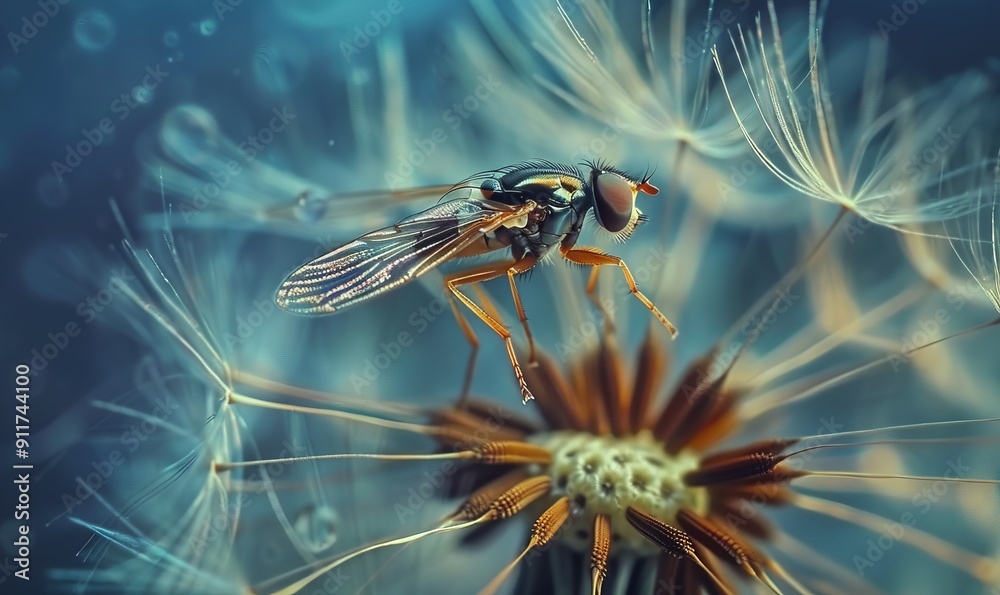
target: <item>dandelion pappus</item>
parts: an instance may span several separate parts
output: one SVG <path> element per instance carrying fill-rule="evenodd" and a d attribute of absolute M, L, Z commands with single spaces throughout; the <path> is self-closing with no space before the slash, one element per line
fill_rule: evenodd
<path fill-rule="evenodd" d="M 575 246 L 590 210 L 599 226 L 624 241 L 645 218 L 634 203 L 639 192 L 654 196 L 659 190 L 649 182 L 650 176 L 634 177 L 603 162 L 587 162 L 587 174 L 573 166 L 535 160 L 477 174 L 456 185 L 445 196 L 461 188 L 474 190 L 470 197 L 448 200 L 387 227 L 366 234 L 296 269 L 280 286 L 275 300 L 285 310 L 306 314 L 333 313 L 392 290 L 453 259 L 490 254 L 509 249 L 512 257 L 445 276 L 448 299 L 465 337 L 473 347 L 462 395 L 467 394 L 479 340 L 458 309 L 460 301 L 504 340 L 524 402 L 533 398 L 518 362 L 508 327 L 460 291 L 459 286 L 483 282 L 507 275 L 514 302 L 534 359 L 534 343 L 513 277 L 530 270 L 557 247 L 560 256 L 573 263 L 593 267 L 587 287 L 588 295 L 593 296 L 599 267 L 612 264 L 621 268 L 629 289 L 675 337 L 676 329 L 638 289 L 625 261 L 595 248 Z"/>

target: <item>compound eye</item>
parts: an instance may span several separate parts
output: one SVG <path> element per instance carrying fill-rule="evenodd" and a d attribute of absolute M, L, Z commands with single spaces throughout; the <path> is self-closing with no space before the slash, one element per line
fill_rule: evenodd
<path fill-rule="evenodd" d="M 599 224 L 609 232 L 616 233 L 626 228 L 632 218 L 635 200 L 635 192 L 630 184 L 622 177 L 613 173 L 602 173 L 597 176 L 595 183 L 595 214 Z"/>
<path fill-rule="evenodd" d="M 488 178 L 482 182 L 480 189 L 484 199 L 488 200 L 491 199 L 494 193 L 502 193 L 503 189 L 502 185 L 498 179 Z"/>

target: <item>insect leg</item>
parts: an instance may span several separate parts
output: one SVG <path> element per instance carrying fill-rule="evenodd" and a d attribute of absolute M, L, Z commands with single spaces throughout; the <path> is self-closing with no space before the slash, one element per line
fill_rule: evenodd
<path fill-rule="evenodd" d="M 536 351 L 533 337 L 514 278 L 514 276 L 530 270 L 538 262 L 538 258 L 530 254 L 517 261 L 506 270 L 515 306 L 529 345 L 529 364 L 537 365 Z M 485 311 L 495 319 L 499 319 L 500 315 L 487 294 L 476 284 L 474 288 Z"/>
<path fill-rule="evenodd" d="M 617 265 L 622 271 L 630 292 L 638 298 L 669 331 L 673 339 L 677 336 L 677 329 L 638 288 L 632 275 L 625 262 L 619 257 L 603 253 L 594 248 L 579 248 L 561 249 L 562 256 L 569 261 L 577 264 L 595 267 L 592 272 L 588 283 L 587 290 L 588 295 L 593 295 L 596 287 L 597 274 L 600 266 L 609 265 Z"/>
<path fill-rule="evenodd" d="M 536 365 L 536 352 L 533 338 L 517 287 L 514 280 L 514 276 L 518 274 L 523 273 L 531 269 L 538 261 L 537 257 L 529 254 L 516 263 L 507 270 L 507 275 L 515 306 L 529 345 L 529 364 Z"/>
<path fill-rule="evenodd" d="M 461 391 L 456 408 L 461 409 L 464 405 L 470 390 L 479 348 L 479 341 L 476 334 L 458 308 L 458 304 L 450 291 L 446 295 L 449 304 L 463 334 L 470 345 L 470 354 L 467 362 L 465 375 Z"/>
<path fill-rule="evenodd" d="M 459 290 L 458 286 L 483 282 L 501 276 L 517 263 L 501 262 L 470 270 L 451 274 L 445 277 L 445 285 L 452 296 L 460 301 L 504 340 L 509 358 L 521 391 L 523 403 L 534 398 L 527 386 L 523 373 L 517 360 L 510 331 L 500 322 L 488 314 L 478 305 Z M 469 327 L 471 335 L 470 343 L 478 344 L 477 340 Z M 453 310 L 458 315 L 457 305 L 453 305 Z"/>

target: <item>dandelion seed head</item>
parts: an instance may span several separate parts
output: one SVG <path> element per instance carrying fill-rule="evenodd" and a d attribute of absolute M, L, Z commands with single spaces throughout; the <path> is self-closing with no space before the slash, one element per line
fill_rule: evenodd
<path fill-rule="evenodd" d="M 596 515 L 608 515 L 613 527 L 620 528 L 616 548 L 648 556 L 657 553 L 657 549 L 639 535 L 625 520 L 625 511 L 630 507 L 637 507 L 669 522 L 675 520 L 677 511 L 683 508 L 703 514 L 707 509 L 707 494 L 705 489 L 685 486 L 682 480 L 684 474 L 697 468 L 699 459 L 691 453 L 667 454 L 648 432 L 619 438 L 602 437 L 580 432 L 559 432 L 534 436 L 532 440 L 552 452 L 552 463 L 542 470 L 552 478 L 555 488 L 550 494 L 548 504 L 563 496 L 569 498 L 573 517 L 585 527 L 592 526 Z M 569 533 L 566 539 L 567 546 L 584 551 L 590 548 L 592 536 L 586 530 Z"/>
<path fill-rule="evenodd" d="M 192 103 L 172 108 L 139 144 L 155 206 L 144 205 L 124 256 L 142 282 L 114 308 L 132 349 L 153 354 L 163 382 L 144 382 L 121 399 L 93 399 L 112 432 L 153 416 L 158 398 L 182 404 L 137 451 L 143 461 L 72 514 L 72 521 L 95 535 L 87 575 L 64 575 L 81 586 L 105 584 L 147 592 L 332 592 L 349 576 L 349 590 L 466 592 L 482 588 L 503 565 L 515 592 L 640 592 L 686 581 L 688 590 L 858 591 L 978 586 L 995 584 L 996 461 L 992 371 L 980 369 L 993 338 L 988 328 L 952 337 L 980 321 L 973 307 L 960 311 L 941 292 L 958 279 L 932 241 L 939 220 L 971 213 L 967 198 L 983 189 L 981 159 L 937 160 L 884 211 L 879 205 L 916 147 L 983 90 L 972 77 L 892 105 L 893 89 L 868 93 L 859 112 L 879 133 L 833 121 L 832 105 L 854 91 L 822 52 L 787 26 L 782 47 L 757 39 L 765 29 L 745 29 L 744 73 L 718 54 L 730 101 L 705 79 L 716 77 L 708 45 L 686 60 L 678 42 L 697 30 L 702 7 L 682 2 L 630 24 L 604 2 L 562 3 L 551 20 L 524 2 L 520 18 L 476 1 L 486 32 L 460 25 L 449 38 L 460 50 L 431 86 L 416 77 L 406 38 L 387 28 L 360 61 L 342 68 L 343 130 L 314 125 L 272 144 L 224 186 L 215 179 L 230 160 L 247 160 L 239 145 L 260 126 L 252 114 Z M 343 316 L 309 320 L 279 311 L 272 302 L 277 283 L 293 266 L 438 200 L 443 192 L 410 193 L 409 186 L 451 183 L 474 171 L 543 154 L 659 164 L 665 192 L 641 205 L 651 221 L 615 248 L 655 304 L 681 312 L 682 342 L 672 343 L 608 270 L 597 282 L 595 309 L 580 270 L 553 263 L 524 285 L 524 302 L 541 348 L 539 365 L 525 368 L 539 399 L 521 408 L 501 347 L 482 336 L 473 397 L 455 402 L 466 347 L 441 296 L 441 272 Z M 470 94 L 491 74 L 501 81 L 496 92 L 415 167 L 410 155 L 446 107 Z M 321 122 L 329 101 L 304 98 L 293 51 L 289 71 L 261 81 L 274 99 L 292 98 L 301 122 Z M 845 236 L 819 202 L 833 203 L 886 227 L 923 226 L 904 259 L 887 229 L 863 226 Z M 787 104 L 759 82 L 766 62 L 775 85 L 784 85 L 779 56 L 805 78 L 816 63 L 836 75 L 799 79 Z M 868 546 L 908 513 L 918 518 L 868 572 Z M 994 276 L 992 245 L 955 232 L 956 246 L 974 249 L 970 270 Z M 514 333 L 517 321 L 503 279 L 483 289 Z M 779 191 L 746 137 L 773 141 L 768 157 L 788 190 Z M 942 307 L 956 320 L 932 335 L 923 329 Z M 326 21 L 333 11 L 301 3 L 288 11 Z M 32 272 L 45 296 L 73 287 Z M 746 162 L 759 168 L 745 183 L 721 192 Z M 94 282 L 105 263 L 66 261 Z M 774 129 L 734 121 L 756 110 Z M 411 333 L 414 347 L 394 351 L 402 330 Z M 608 116 L 616 117 L 613 140 L 600 137 Z M 941 195 L 927 194 L 932 178 L 943 182 Z M 912 340 L 918 330 L 940 345 Z M 858 163 L 842 160 L 858 146 Z"/>
<path fill-rule="evenodd" d="M 808 62 L 802 84 L 793 78 L 798 67 L 785 52 L 774 3 L 768 3 L 768 15 L 757 20 L 756 28 L 733 35 L 731 46 L 738 56 L 739 66 L 754 100 L 761 125 L 753 130 L 729 94 L 734 113 L 751 147 L 769 171 L 802 195 L 841 206 L 872 222 L 907 231 L 911 225 L 952 220 L 976 211 L 976 194 L 964 187 L 951 194 L 933 196 L 942 166 L 976 121 L 986 101 L 984 77 L 973 72 L 901 98 L 883 94 L 884 51 L 876 51 L 869 62 L 870 70 L 861 93 L 861 121 L 851 118 L 851 125 L 843 129 L 844 118 L 835 115 L 820 39 L 822 33 L 816 0 L 810 2 L 810 22 Z M 977 164 L 948 163 L 945 177 L 963 179 L 975 175 Z M 914 205 L 900 204 L 899 195 L 914 191 L 921 199 Z M 716 63 L 727 95 L 731 86 L 715 50 Z M 763 147 L 765 143 L 776 143 L 780 154 L 771 157 Z M 765 38 L 766 22 L 771 34 Z M 874 106 L 886 105 L 881 113 Z"/>

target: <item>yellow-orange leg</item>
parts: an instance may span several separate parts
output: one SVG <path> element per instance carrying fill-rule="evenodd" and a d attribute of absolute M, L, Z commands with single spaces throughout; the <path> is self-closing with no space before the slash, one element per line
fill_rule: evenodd
<path fill-rule="evenodd" d="M 580 247 L 582 248 L 562 249 L 560 251 L 564 258 L 573 263 L 593 267 L 587 286 L 587 292 L 588 296 L 594 296 L 598 274 L 601 266 L 610 265 L 617 265 L 622 271 L 629 289 L 632 294 L 642 302 L 667 329 L 674 339 L 677 334 L 677 329 L 638 288 L 632 275 L 625 262 L 619 257 L 603 253 L 594 248 Z"/>
<path fill-rule="evenodd" d="M 446 295 L 448 302 L 464 336 L 470 345 L 470 353 L 467 361 L 465 374 L 462 387 L 456 407 L 461 410 L 464 406 L 469 394 L 474 373 L 475 364 L 478 356 L 479 344 L 478 338 L 465 318 L 460 311 L 454 297 L 450 290 Z"/>
<path fill-rule="evenodd" d="M 529 365 L 537 365 L 535 344 L 533 338 L 528 322 L 514 278 L 515 275 L 523 273 L 531 269 L 537 262 L 538 258 L 532 255 L 527 255 L 506 270 L 512 295 L 518 316 L 525 332 L 529 348 Z"/>
<path fill-rule="evenodd" d="M 536 351 L 533 337 L 514 278 L 515 275 L 523 273 L 531 269 L 537 262 L 537 257 L 529 255 L 514 263 L 507 271 L 508 278 L 512 295 L 520 321 L 524 330 L 529 347 L 529 364 L 537 365 Z M 491 298 L 476 283 L 473 287 L 484 310 L 495 319 L 499 319 L 500 315 Z"/>
<path fill-rule="evenodd" d="M 524 376 L 515 354 L 511 333 L 503 324 L 488 314 L 478 305 L 459 290 L 459 286 L 487 281 L 505 274 L 510 270 L 519 271 L 519 262 L 501 262 L 455 273 L 445 277 L 445 285 L 449 292 L 449 301 L 463 333 L 473 349 L 466 372 L 466 378 L 460 403 L 464 401 L 470 386 L 479 344 L 478 338 L 459 310 L 453 298 L 456 298 L 460 301 L 504 340 L 509 358 L 521 391 L 523 403 L 534 398 L 527 386 Z"/>

